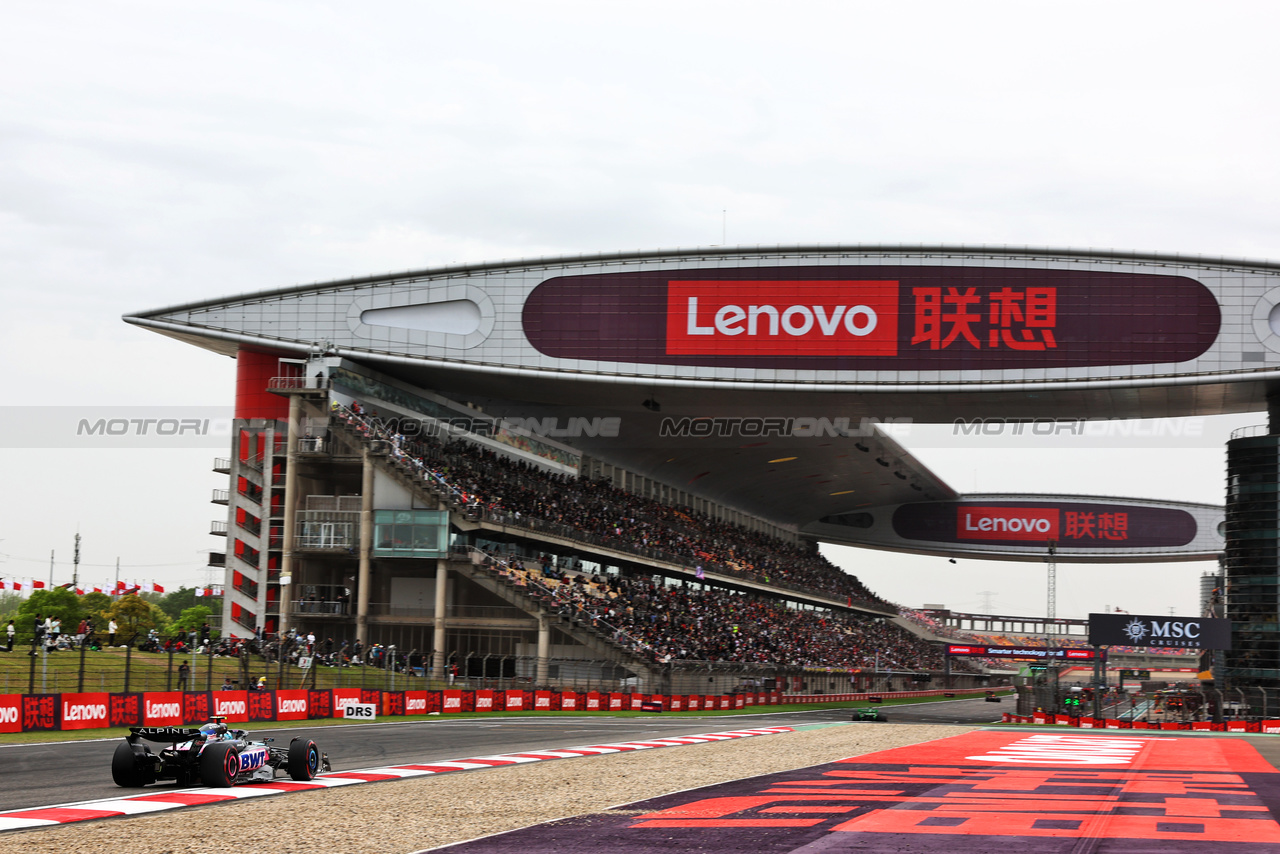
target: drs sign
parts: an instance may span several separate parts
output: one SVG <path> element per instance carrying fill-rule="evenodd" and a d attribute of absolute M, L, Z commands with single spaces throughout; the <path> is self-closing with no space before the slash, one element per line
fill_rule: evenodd
<path fill-rule="evenodd" d="M 350 702 L 343 705 L 343 717 L 347 719 L 372 720 L 376 719 L 377 705 L 371 704 Z"/>

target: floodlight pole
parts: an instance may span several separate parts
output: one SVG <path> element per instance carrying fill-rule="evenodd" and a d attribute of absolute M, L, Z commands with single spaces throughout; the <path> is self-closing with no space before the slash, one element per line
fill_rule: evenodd
<path fill-rule="evenodd" d="M 1052 633 L 1052 627 L 1056 620 L 1056 540 L 1048 540 L 1047 545 L 1047 596 L 1045 630 L 1046 650 L 1045 662 L 1046 666 L 1046 678 L 1051 672 L 1054 677 L 1052 681 L 1054 693 L 1054 703 L 1058 702 L 1057 690 L 1056 665 L 1050 652 L 1054 645 Z"/>

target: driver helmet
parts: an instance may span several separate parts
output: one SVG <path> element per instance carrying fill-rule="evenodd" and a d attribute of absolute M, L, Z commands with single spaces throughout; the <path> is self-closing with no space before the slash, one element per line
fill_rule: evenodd
<path fill-rule="evenodd" d="M 199 728 L 200 732 L 209 740 L 221 739 L 227 734 L 228 730 L 227 726 L 223 723 L 217 722 L 211 722 L 203 725 Z"/>

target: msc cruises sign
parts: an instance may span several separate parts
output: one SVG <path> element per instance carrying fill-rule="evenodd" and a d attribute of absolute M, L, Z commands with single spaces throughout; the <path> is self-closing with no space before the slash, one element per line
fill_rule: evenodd
<path fill-rule="evenodd" d="M 1218 618 L 1138 615 L 1093 613 L 1089 615 L 1088 643 L 1095 646 L 1171 647 L 1231 650 L 1230 620 Z"/>

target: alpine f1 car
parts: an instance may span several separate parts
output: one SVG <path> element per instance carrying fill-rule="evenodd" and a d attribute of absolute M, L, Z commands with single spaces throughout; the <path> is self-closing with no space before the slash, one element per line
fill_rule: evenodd
<path fill-rule="evenodd" d="M 118 786 L 129 788 L 141 787 L 161 780 L 175 780 L 181 786 L 201 784 L 211 787 L 229 787 L 237 783 L 272 781 L 278 772 L 287 772 L 294 781 L 308 781 L 331 768 L 327 755 L 320 752 L 314 742 L 304 738 L 294 738 L 287 748 L 271 746 L 272 738 L 251 742 L 246 731 L 228 729 L 223 718 L 215 718 L 198 728 L 158 727 L 130 727 L 131 734 L 116 748 L 112 761 L 112 778 Z M 170 745 L 154 753 L 147 742 Z"/>

